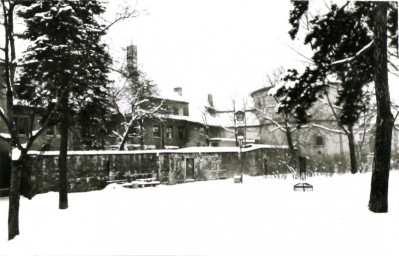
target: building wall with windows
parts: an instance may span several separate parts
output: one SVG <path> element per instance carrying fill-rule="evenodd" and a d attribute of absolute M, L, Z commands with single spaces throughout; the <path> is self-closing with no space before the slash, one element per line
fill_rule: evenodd
<path fill-rule="evenodd" d="M 346 135 L 341 133 L 337 133 L 340 129 L 328 105 L 321 100 L 309 111 L 313 117 L 308 124 L 299 129 L 295 128 L 296 124 L 292 118 L 289 124 L 293 129 L 292 137 L 302 156 L 323 158 L 321 157 L 328 157 L 348 155 L 349 151 L 348 141 Z M 268 95 L 269 88 L 266 87 L 253 92 L 251 95 L 254 101 L 257 114 L 261 124 L 260 143 L 264 144 L 281 145 L 287 145 L 287 137 L 285 131 L 286 124 L 282 115 L 276 113 L 277 102 L 273 97 Z"/>

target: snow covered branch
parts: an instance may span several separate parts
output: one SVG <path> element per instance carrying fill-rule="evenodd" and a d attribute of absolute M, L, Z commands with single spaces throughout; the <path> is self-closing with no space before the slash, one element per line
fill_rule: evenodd
<path fill-rule="evenodd" d="M 0 139 L 7 141 L 10 141 L 11 139 L 11 135 L 7 133 L 0 133 Z"/>
<path fill-rule="evenodd" d="M 320 125 L 316 124 L 311 124 L 312 127 L 314 127 L 322 129 L 333 133 L 342 134 L 347 134 L 344 131 L 330 128 Z"/>
<path fill-rule="evenodd" d="M 340 60 L 335 61 L 330 64 L 332 65 L 343 64 L 349 62 L 350 62 L 354 59 L 360 56 L 370 49 L 373 44 L 374 44 L 374 40 L 373 39 L 370 43 L 365 46 L 354 55 L 354 56 Z"/>
<path fill-rule="evenodd" d="M 286 132 L 287 130 L 277 122 L 271 118 L 269 117 L 264 117 L 264 119 L 269 121 L 273 123 L 275 126 L 276 124 L 276 128 L 270 131 L 272 132 L 278 129 L 283 130 L 281 131 Z"/>
<path fill-rule="evenodd" d="M 329 103 L 324 100 L 320 98 L 317 99 L 321 102 L 321 103 L 325 105 L 329 105 Z M 331 105 L 332 107 L 339 110 L 343 110 L 343 108 L 339 106 L 332 104 Z"/>

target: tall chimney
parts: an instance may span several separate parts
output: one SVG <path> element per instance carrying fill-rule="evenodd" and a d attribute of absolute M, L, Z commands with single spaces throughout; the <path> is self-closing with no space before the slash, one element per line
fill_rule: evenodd
<path fill-rule="evenodd" d="M 135 45 L 129 45 L 127 48 L 127 54 L 126 58 L 127 62 L 127 69 L 128 73 L 133 74 L 137 73 L 137 46 Z"/>
<path fill-rule="evenodd" d="M 208 103 L 210 107 L 211 107 L 215 106 L 213 104 L 213 95 L 212 94 L 208 94 Z"/>
<path fill-rule="evenodd" d="M 173 89 L 175 93 L 176 92 L 179 96 L 182 96 L 182 88 L 181 87 L 177 87 Z"/>

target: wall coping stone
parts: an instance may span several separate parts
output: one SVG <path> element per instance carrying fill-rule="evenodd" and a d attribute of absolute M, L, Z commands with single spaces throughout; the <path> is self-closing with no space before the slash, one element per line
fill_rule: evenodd
<path fill-rule="evenodd" d="M 123 151 L 111 150 L 97 151 L 93 150 L 83 151 L 68 151 L 68 156 L 77 155 L 123 155 L 146 154 L 153 154 L 176 153 L 224 153 L 239 152 L 240 150 L 238 147 L 187 147 L 189 148 L 173 149 L 151 150 L 145 150 Z M 259 149 L 288 149 L 288 146 L 278 145 L 269 145 L 255 144 L 250 147 L 242 148 L 240 152 L 247 152 Z M 29 151 L 27 155 L 35 156 L 33 155 L 54 156 L 58 156 L 60 151 Z"/>

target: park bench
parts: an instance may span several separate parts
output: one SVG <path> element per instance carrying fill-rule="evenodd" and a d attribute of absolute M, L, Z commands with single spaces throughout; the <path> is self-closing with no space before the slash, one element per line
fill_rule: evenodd
<path fill-rule="evenodd" d="M 135 181 L 131 181 L 133 182 L 123 184 L 122 186 L 128 188 L 137 188 L 141 187 L 142 188 L 151 186 L 154 187 L 160 184 L 160 182 L 155 180 L 157 179 L 155 178 L 147 178 L 143 179 L 138 179 Z"/>
<path fill-rule="evenodd" d="M 143 188 L 143 187 L 147 187 L 150 186 L 154 187 L 160 184 L 160 182 L 155 180 L 157 179 L 155 178 L 146 178 L 144 179 L 137 179 L 136 181 L 138 182 L 139 186 Z"/>
<path fill-rule="evenodd" d="M 122 184 L 127 182 L 127 179 L 122 179 L 118 180 L 112 180 L 106 181 L 107 184 L 111 184 L 115 183 L 118 184 Z"/>

